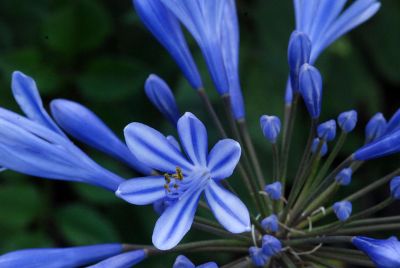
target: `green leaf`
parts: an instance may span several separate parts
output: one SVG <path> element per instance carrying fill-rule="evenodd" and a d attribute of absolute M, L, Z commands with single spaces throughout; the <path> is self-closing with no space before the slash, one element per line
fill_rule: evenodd
<path fill-rule="evenodd" d="M 118 202 L 118 198 L 112 193 L 101 188 L 99 188 L 84 184 L 73 184 L 73 186 L 77 192 L 85 201 L 89 201 L 98 204 L 102 204 L 106 205 L 108 204 L 117 203 Z"/>
<path fill-rule="evenodd" d="M 133 60 L 123 59 L 109 57 L 107 58 L 102 58 L 94 60 L 88 67 L 81 77 L 78 78 L 78 84 L 81 89 L 83 94 L 88 98 L 106 102 L 125 99 L 128 96 L 132 96 L 137 93 L 140 93 L 143 89 L 143 84 L 148 73 L 146 68 L 145 68 Z"/>
<path fill-rule="evenodd" d="M 104 41 L 110 32 L 111 26 L 110 16 L 99 1 L 87 0 L 83 0 L 79 1 L 67 1 L 65 6 L 61 7 L 48 17 L 44 25 L 43 31 L 47 41 L 46 42 L 49 47 L 55 51 L 70 54 L 74 54 L 80 52 L 84 52 L 99 47 Z"/>
<path fill-rule="evenodd" d="M 51 247 L 52 246 L 52 242 L 50 238 L 45 234 L 40 232 L 20 232 L 16 234 L 15 234 L 7 239 L 2 241 L 1 246 L 1 250 L 5 252 L 22 249 L 31 248 Z"/>
<path fill-rule="evenodd" d="M 42 206 L 42 200 L 40 196 L 33 186 L 25 185 L 8 185 L 0 187 L 0 229 L 11 230 L 17 230 L 21 228 L 24 228 L 34 221 L 35 218 L 39 213 Z"/>
<path fill-rule="evenodd" d="M 109 220 L 91 208 L 86 206 L 76 205 L 71 205 L 66 207 L 65 207 L 56 213 L 56 222 L 60 229 L 66 240 L 75 245 L 84 244 L 92 244 L 110 242 L 118 242 L 118 235 L 115 231 Z"/>

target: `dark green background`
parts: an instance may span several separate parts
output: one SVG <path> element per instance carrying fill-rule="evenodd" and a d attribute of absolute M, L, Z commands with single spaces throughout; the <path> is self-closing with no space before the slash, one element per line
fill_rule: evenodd
<path fill-rule="evenodd" d="M 151 73 L 156 73 L 165 79 L 173 88 L 182 111 L 192 111 L 206 123 L 213 143 L 217 136 L 195 92 L 191 89 L 170 57 L 141 24 L 134 12 L 129 0 L 108 1 L 104 0 L 36 0 L 0 0 L 0 106 L 14 110 L 18 110 L 10 92 L 10 75 L 13 70 L 20 70 L 35 78 L 46 105 L 54 98 L 69 98 L 84 104 L 93 110 L 120 136 L 124 126 L 133 121 L 144 122 L 168 134 L 175 132 L 158 113 L 146 98 L 143 89 L 144 80 Z M 134 207 L 116 198 L 113 194 L 89 186 L 64 182 L 42 180 L 6 171 L 0 175 L 0 253 L 27 247 L 66 246 L 112 242 L 151 243 L 151 235 L 156 216 L 150 207 Z M 346 156 L 363 143 L 364 124 L 374 113 L 381 111 L 388 117 L 398 108 L 400 96 L 400 55 L 398 48 L 400 41 L 400 2 L 396 0 L 385 0 L 381 10 L 375 18 L 331 46 L 316 63 L 324 76 L 323 120 L 334 118 L 343 110 L 356 109 L 359 113 L 359 125 L 348 141 L 342 155 Z M 294 26 L 292 2 L 288 0 L 258 0 L 242 1 L 238 5 L 241 27 L 241 77 L 251 131 L 266 175 L 271 177 L 271 153 L 259 130 L 258 119 L 261 114 L 273 114 L 282 115 L 284 88 L 287 76 L 286 50 L 288 38 Z M 374 161 L 362 168 L 355 176 L 352 184 L 345 192 L 356 189 L 391 171 L 400 162 L 397 156 L 380 161 Z M 296 163 L 303 147 L 308 121 L 303 109 L 298 121 L 293 149 L 292 165 Z M 127 178 L 136 176 L 128 168 L 93 150 L 87 149 L 89 155 L 115 172 Z M 206 82 L 207 90 L 217 105 L 221 105 L 208 78 L 201 55 L 191 39 L 191 47 Z M 376 194 L 354 205 L 355 210 L 383 200 L 388 193 L 388 189 L 383 189 Z M 148 262 L 149 267 L 166 267 L 166 261 L 160 262 Z M 192 238 L 205 238 L 203 233 L 191 231 Z M 199 254 L 195 258 L 206 260 L 208 256 Z M 235 186 L 237 180 L 234 176 L 231 180 Z M 174 255 L 168 261 L 173 262 Z M 218 259 L 224 260 L 225 255 Z"/>

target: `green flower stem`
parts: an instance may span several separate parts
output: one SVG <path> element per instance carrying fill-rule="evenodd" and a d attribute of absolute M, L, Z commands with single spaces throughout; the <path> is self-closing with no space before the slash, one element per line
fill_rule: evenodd
<path fill-rule="evenodd" d="M 349 220 L 352 221 L 356 219 L 358 219 L 366 217 L 375 213 L 385 208 L 391 204 L 395 201 L 392 197 L 388 197 L 388 198 L 374 206 L 369 208 L 350 217 Z"/>
<path fill-rule="evenodd" d="M 343 222 L 333 222 L 335 223 L 327 224 L 327 225 L 316 228 L 315 227 L 312 231 L 306 232 L 303 234 L 296 232 L 298 233 L 291 233 L 290 236 L 292 238 L 300 237 L 302 238 L 309 237 L 313 237 L 321 235 L 326 235 L 334 233 L 336 234 L 336 231 L 342 227 L 345 223 Z"/>
<path fill-rule="evenodd" d="M 398 223 L 393 223 L 391 224 L 382 224 L 370 226 L 364 226 L 360 227 L 360 226 L 352 228 L 346 228 L 339 230 L 334 233 L 335 235 L 339 235 L 358 234 L 375 232 L 382 231 L 399 231 L 400 229 L 400 224 Z"/>
<path fill-rule="evenodd" d="M 317 252 L 316 251 L 315 256 L 323 258 L 333 259 L 346 262 L 348 264 L 360 265 L 366 267 L 375 267 L 375 266 L 367 257 L 361 258 L 361 256 L 352 256 L 341 254 L 335 252 L 329 253 L 331 252 Z"/>
<path fill-rule="evenodd" d="M 242 240 L 244 241 L 251 242 L 251 237 L 249 237 L 242 235 L 233 234 L 229 232 L 222 229 L 218 228 L 202 223 L 196 221 L 193 223 L 193 227 L 201 231 L 202 231 L 219 236 L 219 237 L 226 238 Z"/>
<path fill-rule="evenodd" d="M 323 237 L 302 238 L 296 239 L 284 240 L 282 241 L 285 246 L 295 246 L 307 244 L 319 244 L 324 243 L 322 244 L 329 243 L 351 243 L 352 237 L 353 236 L 325 236 Z"/>
<path fill-rule="evenodd" d="M 278 146 L 276 144 L 272 144 L 272 148 L 273 166 L 273 178 L 274 182 L 279 180 L 280 176 L 280 159 Z"/>
<path fill-rule="evenodd" d="M 333 247 L 323 246 L 317 251 L 322 252 L 329 252 L 342 254 L 352 256 L 361 256 L 362 258 L 366 258 L 365 254 L 361 251 L 360 250 L 343 248 Z"/>
<path fill-rule="evenodd" d="M 326 175 L 333 162 L 336 158 L 341 149 L 342 148 L 347 137 L 347 133 L 346 133 L 342 131 L 332 151 L 329 155 L 327 159 L 321 168 L 314 182 L 311 187 L 312 188 L 317 186 Z"/>
<path fill-rule="evenodd" d="M 296 265 L 287 254 L 284 253 L 282 254 L 281 255 L 282 260 L 286 267 L 287 268 L 294 268 L 298 267 Z"/>
<path fill-rule="evenodd" d="M 390 182 L 390 180 L 394 177 L 398 175 L 400 175 L 400 168 L 383 177 L 377 180 L 369 185 L 350 195 L 343 199 L 344 200 L 353 201 L 358 199 L 366 195 L 381 186 L 385 185 Z M 312 222 L 316 222 L 322 218 L 326 215 L 326 216 L 332 213 L 333 211 L 332 207 L 328 207 L 326 211 L 325 215 L 319 214 L 315 216 L 312 217 Z M 297 228 L 302 228 L 308 224 L 308 221 L 305 221 L 300 224 Z"/>
<path fill-rule="evenodd" d="M 244 141 L 245 147 L 247 151 L 250 158 L 250 162 L 251 162 L 254 169 L 259 186 L 260 190 L 264 187 L 265 183 L 264 177 L 262 173 L 261 167 L 252 141 L 249 133 L 247 124 L 244 118 L 236 121 L 239 128 L 239 130 Z"/>
<path fill-rule="evenodd" d="M 243 257 L 220 267 L 221 268 L 238 268 L 251 267 L 251 263 L 252 263 L 251 259 L 248 257 Z"/>
<path fill-rule="evenodd" d="M 327 263 L 326 258 L 321 258 L 311 255 L 307 255 L 303 256 L 303 258 L 311 262 L 319 264 L 323 266 L 323 267 L 332 268 L 336 268 L 336 267 L 332 265 L 328 262 Z"/>
<path fill-rule="evenodd" d="M 318 187 L 313 188 L 313 191 L 309 194 L 307 199 L 306 199 L 298 205 L 300 211 L 303 208 L 308 207 L 310 203 L 311 203 L 320 196 L 321 191 L 322 192 L 330 186 L 332 181 L 333 181 L 335 176 L 343 169 L 350 165 L 353 161 L 353 155 L 351 155 L 335 168 L 323 181 Z"/>
<path fill-rule="evenodd" d="M 293 100 L 291 104 L 285 106 L 285 115 L 283 133 L 282 146 L 281 151 L 282 149 L 282 155 L 281 153 L 282 158 L 281 162 L 282 166 L 281 178 L 282 185 L 284 191 L 286 181 L 288 162 L 292 137 L 293 131 L 296 115 L 297 108 L 299 100 L 299 93 L 294 93 Z"/>
<path fill-rule="evenodd" d="M 347 228 L 347 226 L 352 227 L 368 225 L 374 225 L 381 224 L 386 223 L 384 224 L 395 223 L 400 223 L 400 216 L 393 216 L 389 217 L 371 218 L 359 220 L 355 220 L 345 225 Z"/>
<path fill-rule="evenodd" d="M 207 94 L 204 89 L 199 89 L 198 92 L 199 95 L 202 100 L 205 107 L 218 131 L 222 138 L 227 138 L 227 135 L 221 122 L 214 108 L 213 107 L 211 102 Z"/>

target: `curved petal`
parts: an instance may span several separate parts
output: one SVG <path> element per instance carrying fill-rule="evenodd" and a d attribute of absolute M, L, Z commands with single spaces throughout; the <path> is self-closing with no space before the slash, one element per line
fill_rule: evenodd
<path fill-rule="evenodd" d="M 167 136 L 166 137 L 166 138 L 171 144 L 172 145 L 179 151 L 181 152 L 182 151 L 179 143 L 174 136 L 170 135 L 169 135 Z"/>
<path fill-rule="evenodd" d="M 144 205 L 151 204 L 165 197 L 165 191 L 164 187 L 165 181 L 164 177 L 158 176 L 151 177 L 136 178 L 125 181 L 120 184 L 115 194 L 122 199 L 130 203 L 137 205 Z"/>
<path fill-rule="evenodd" d="M 187 112 L 178 120 L 177 127 L 182 146 L 188 156 L 196 166 L 197 165 L 205 167 L 207 162 L 206 157 L 207 159 L 208 142 L 206 129 L 203 123 L 195 116 L 191 112 Z"/>
<path fill-rule="evenodd" d="M 12 75 L 12 91 L 15 99 L 18 104 L 27 117 L 36 122 L 56 132 L 61 135 L 65 136 L 65 135 L 54 122 L 50 117 L 43 107 L 42 101 L 39 94 L 35 81 L 30 77 L 18 71 L 14 71 Z"/>
<path fill-rule="evenodd" d="M 250 231 L 250 218 L 249 213 L 247 208 L 241 200 L 237 197 L 222 187 L 212 180 L 211 181 L 208 186 L 205 190 L 205 195 L 208 203 L 213 213 L 216 218 L 224 228 L 233 233 L 240 233 Z"/>
<path fill-rule="evenodd" d="M 167 208 L 160 217 L 157 222 L 155 226 L 152 238 L 153 243 L 158 249 L 162 250 L 166 250 L 170 249 L 174 247 L 181 241 L 184 236 L 189 230 L 193 222 L 194 217 L 199 199 L 202 192 L 204 188 L 200 188 L 193 191 L 188 191 L 183 195 L 181 199 L 174 204 Z"/>
<path fill-rule="evenodd" d="M 218 268 L 218 265 L 214 262 L 210 262 L 197 266 L 197 268 Z"/>
<path fill-rule="evenodd" d="M 191 170 L 193 166 L 184 157 L 160 132 L 146 125 L 139 123 L 130 123 L 124 130 L 126 142 L 132 153 L 142 162 L 146 165 L 156 170 L 159 170 L 163 172 L 173 173 L 176 171 L 176 167 L 180 167 L 186 173 Z"/>
<path fill-rule="evenodd" d="M 144 174 L 150 174 L 151 170 L 135 158 L 126 146 L 106 125 L 99 117 L 86 107 L 76 102 L 63 99 L 56 99 L 51 102 L 51 111 L 53 116 L 59 125 L 69 134 L 78 140 L 114 157 L 126 163 L 136 170 Z"/>
<path fill-rule="evenodd" d="M 87 267 L 88 268 L 128 268 L 133 266 L 144 260 L 147 256 L 146 251 L 144 250 L 134 250 L 136 251 L 131 251 L 120 254 L 106 259 L 94 265 Z"/>
<path fill-rule="evenodd" d="M 241 152 L 241 148 L 238 142 L 230 139 L 225 139 L 220 141 L 213 147 L 208 156 L 208 162 L 207 166 L 211 173 L 211 177 L 214 179 L 223 179 L 229 177 L 233 172 L 240 158 Z"/>
<path fill-rule="evenodd" d="M 173 268 L 196 268 L 194 264 L 185 256 L 183 255 L 179 255 L 176 259 L 173 265 Z"/>

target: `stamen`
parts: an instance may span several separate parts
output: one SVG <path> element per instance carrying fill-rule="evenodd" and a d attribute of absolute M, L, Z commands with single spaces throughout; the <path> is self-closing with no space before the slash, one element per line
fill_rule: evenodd
<path fill-rule="evenodd" d="M 171 181 L 170 175 L 167 173 L 164 174 L 165 181 L 169 184 Z"/>
<path fill-rule="evenodd" d="M 169 187 L 169 184 L 165 183 L 167 184 L 164 184 L 164 189 L 168 191 L 168 192 L 172 192 L 171 191 Z"/>
<path fill-rule="evenodd" d="M 177 179 L 182 180 L 183 180 L 183 176 L 182 169 L 178 167 L 176 167 L 176 171 Z"/>

